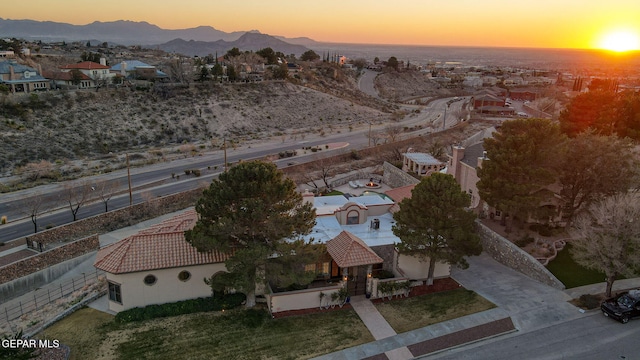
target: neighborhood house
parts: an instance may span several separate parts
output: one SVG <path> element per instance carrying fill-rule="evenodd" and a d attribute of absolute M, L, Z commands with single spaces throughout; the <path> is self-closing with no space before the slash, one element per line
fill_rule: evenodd
<path fill-rule="evenodd" d="M 393 221 L 392 210 L 398 206 L 391 198 L 383 194 L 350 197 L 341 195 L 316 197 L 307 191 L 303 196 L 304 201 L 312 202 L 317 212 L 316 224 L 306 239 L 326 244 L 327 254 L 319 263 L 306 265 L 305 270 L 316 272 L 318 278 L 305 290 L 275 292 L 268 283 L 266 287 L 258 287 L 272 313 L 318 307 L 322 302 L 321 294 L 332 294 L 345 287 L 349 295 L 366 295 L 374 298 L 388 295 L 378 292 L 378 285 L 382 282 L 400 282 L 425 280 L 429 264 L 412 257 L 399 254 L 394 245 L 400 241 L 392 232 Z M 120 241 L 100 249 L 95 262 L 95 267 L 105 271 L 109 288 L 109 309 L 118 312 L 135 307 L 172 302 L 211 295 L 211 289 L 203 280 L 226 270 L 224 262 L 229 256 L 216 252 L 200 253 L 185 240 L 184 231 L 193 227 L 197 220 L 197 213 L 192 209 Z M 450 265 L 438 262 L 435 272 L 435 278 L 449 277 Z M 382 273 L 394 276 L 389 279 L 378 279 Z"/>

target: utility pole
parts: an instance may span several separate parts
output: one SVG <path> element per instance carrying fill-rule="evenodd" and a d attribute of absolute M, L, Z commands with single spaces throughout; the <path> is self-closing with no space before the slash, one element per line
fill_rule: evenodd
<path fill-rule="evenodd" d="M 128 182 L 129 194 L 130 206 L 132 206 L 132 187 L 130 171 L 130 166 L 128 152 L 126 155 L 127 174 Z"/>
<path fill-rule="evenodd" d="M 446 107 L 445 107 L 443 119 L 443 131 L 447 129 L 445 127 L 446 123 L 446 119 L 447 109 L 449 106 L 449 105 L 448 103 Z"/>
<path fill-rule="evenodd" d="M 226 173 L 227 171 L 227 151 L 226 142 L 226 138 L 227 137 L 223 138 L 223 142 L 224 156 L 224 167 Z"/>

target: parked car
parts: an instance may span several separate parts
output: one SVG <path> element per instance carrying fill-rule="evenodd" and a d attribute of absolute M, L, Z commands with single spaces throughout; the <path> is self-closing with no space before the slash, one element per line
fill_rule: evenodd
<path fill-rule="evenodd" d="M 628 322 L 632 318 L 640 316 L 640 290 L 630 290 L 630 291 L 622 293 L 617 296 L 604 301 L 601 305 L 601 309 L 605 317 L 610 317 L 619 321 L 624 324 Z"/>

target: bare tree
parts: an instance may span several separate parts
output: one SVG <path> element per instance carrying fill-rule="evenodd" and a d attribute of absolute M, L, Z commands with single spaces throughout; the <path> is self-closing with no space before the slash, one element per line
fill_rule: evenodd
<path fill-rule="evenodd" d="M 33 195 L 27 198 L 22 202 L 21 212 L 30 217 L 31 221 L 34 226 L 34 233 L 38 233 L 37 219 L 39 215 L 46 211 L 46 205 L 45 197 L 40 193 L 38 192 Z"/>
<path fill-rule="evenodd" d="M 574 225 L 576 239 L 571 242 L 573 246 L 571 252 L 576 262 L 584 267 L 606 273 L 606 296 L 610 298 L 613 283 L 621 275 L 632 277 L 637 275 L 640 262 L 640 213 L 640 198 L 637 193 L 626 193 L 612 196 L 590 205 L 586 211 L 577 216 Z"/>
<path fill-rule="evenodd" d="M 76 182 L 70 183 L 65 185 L 61 196 L 63 197 L 64 201 L 68 204 L 73 216 L 73 221 L 77 221 L 77 215 L 80 208 L 89 200 L 92 187 L 88 181 L 84 181 L 80 182 Z"/>
<path fill-rule="evenodd" d="M 370 143 L 370 145 L 377 146 L 384 137 L 384 134 L 380 131 L 369 131 L 371 132 L 367 132 L 366 135 L 369 139 Z"/>
<path fill-rule="evenodd" d="M 390 142 L 395 142 L 400 140 L 400 136 L 402 132 L 402 127 L 399 125 L 390 125 L 386 127 L 385 126 L 384 132 L 387 137 L 389 143 Z"/>
<path fill-rule="evenodd" d="M 105 208 L 105 212 L 108 212 L 108 203 L 112 197 L 117 191 L 119 187 L 119 183 L 115 181 L 109 182 L 105 180 L 101 180 L 96 183 L 94 188 L 98 196 L 103 203 Z"/>

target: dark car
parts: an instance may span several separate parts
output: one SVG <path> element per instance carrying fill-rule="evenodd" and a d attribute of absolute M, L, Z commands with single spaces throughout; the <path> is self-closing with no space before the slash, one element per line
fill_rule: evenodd
<path fill-rule="evenodd" d="M 605 301 L 601 305 L 601 309 L 604 315 L 604 316 L 613 318 L 623 323 L 627 323 L 630 319 L 640 316 L 640 290 L 630 290 L 629 292 L 625 292 Z"/>

